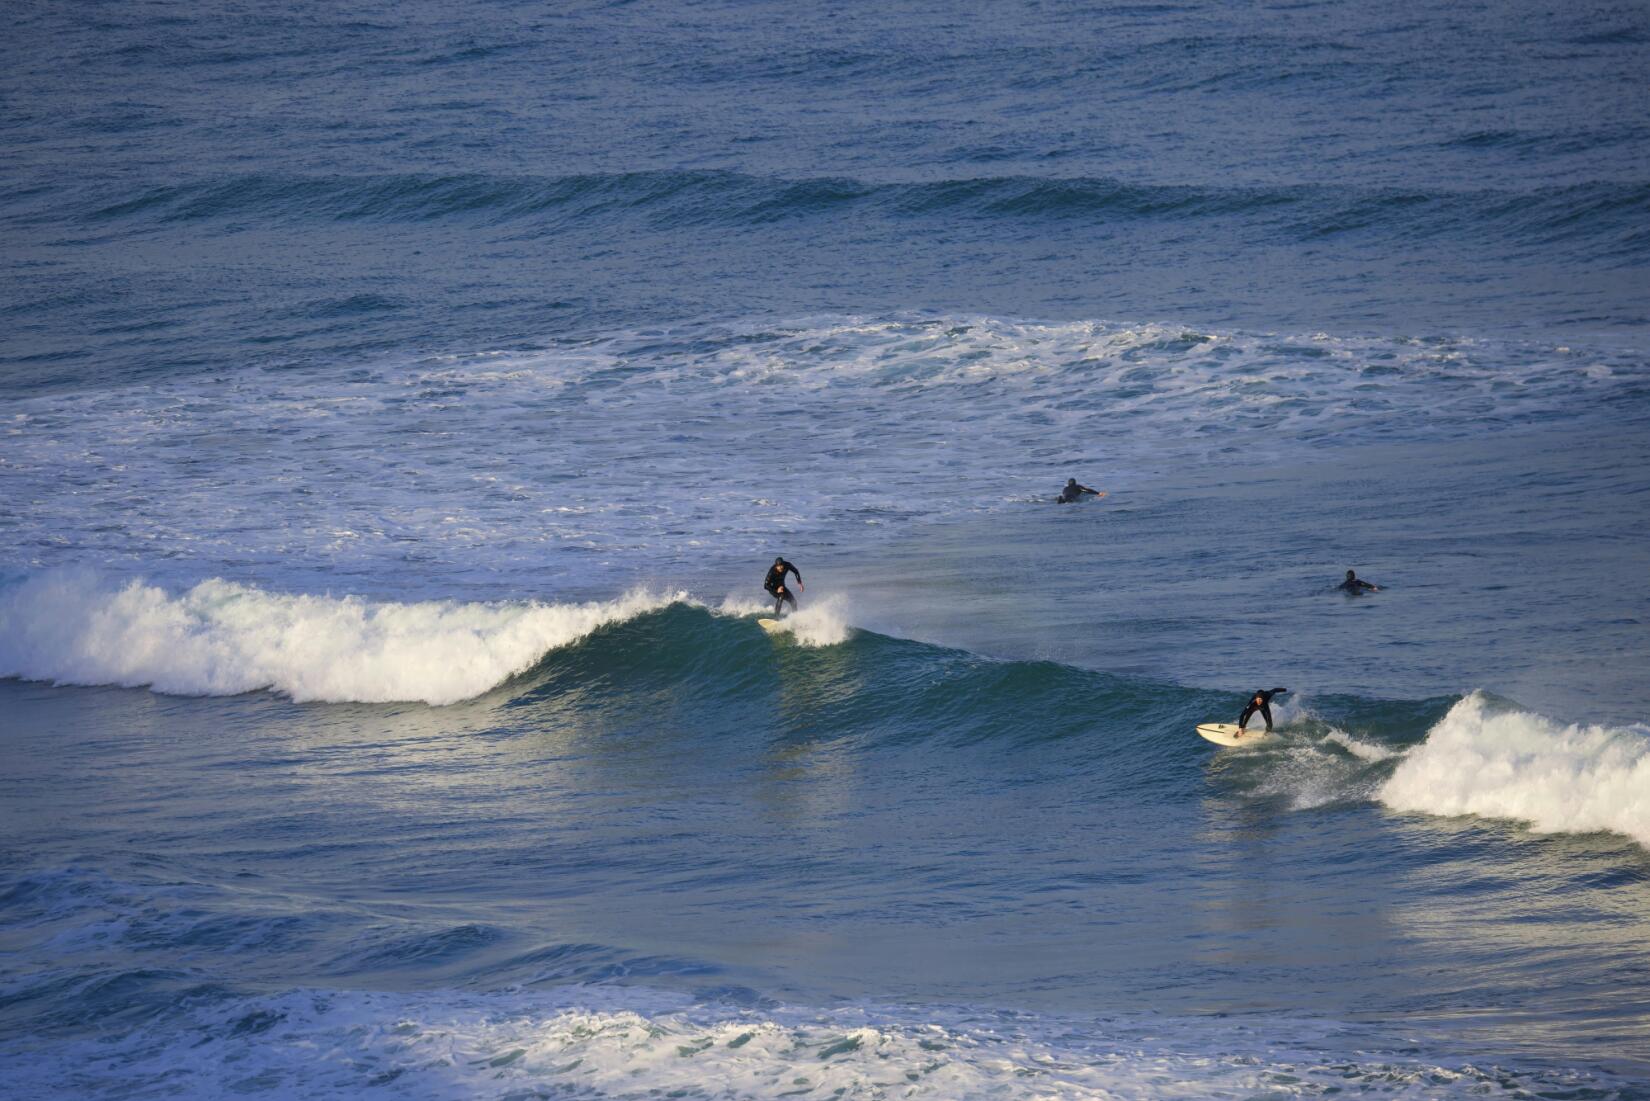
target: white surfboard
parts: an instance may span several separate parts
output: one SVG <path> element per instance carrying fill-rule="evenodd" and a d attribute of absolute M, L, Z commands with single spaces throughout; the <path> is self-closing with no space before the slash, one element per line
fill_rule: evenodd
<path fill-rule="evenodd" d="M 764 630 L 771 634 L 776 633 L 782 630 L 783 626 L 780 620 L 768 618 L 758 618 L 757 622 Z"/>
<path fill-rule="evenodd" d="M 1210 742 L 1224 746 L 1234 746 L 1256 744 L 1266 740 L 1271 736 L 1262 728 L 1243 731 L 1234 723 L 1204 723 L 1196 726 L 1197 733 Z"/>

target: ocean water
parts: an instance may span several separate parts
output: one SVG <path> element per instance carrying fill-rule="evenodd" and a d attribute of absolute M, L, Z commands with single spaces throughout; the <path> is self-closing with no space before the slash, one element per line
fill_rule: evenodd
<path fill-rule="evenodd" d="M 0 1096 L 22 1098 L 1650 1098 L 1650 84 L 1650 15 L 1642 4 L 1210 3 L 181 4 L 14 4 L 0 51 Z M 1191 731 L 1280 684 L 1275 738 L 1222 752 Z M 767 635 L 759 579 L 776 553 L 802 568 L 801 611 Z M 1108 494 L 1075 507 L 1051 504 L 1068 476 Z M 1383 587 L 1356 597 L 1334 590 L 1347 567 Z"/>

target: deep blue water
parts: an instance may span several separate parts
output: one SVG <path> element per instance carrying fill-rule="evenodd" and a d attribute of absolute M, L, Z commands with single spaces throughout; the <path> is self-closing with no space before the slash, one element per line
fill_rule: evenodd
<path fill-rule="evenodd" d="M 23 1097 L 983 1097 L 1650 1097 L 1650 589 L 1650 16 L 1642 4 L 892 4 L 107 4 L 15 4 L 0 42 L 0 967 L 0 1095 Z M 1271 741 L 1221 752 L 1191 733 L 1267 686 L 1288 685 Z M 760 575 L 777 552 L 803 569 L 802 611 L 776 636 L 758 628 Z M 1107 490 L 1099 502 L 1051 504 L 1066 476 Z M 1350 566 L 1383 590 L 1354 598 L 1332 588 Z"/>

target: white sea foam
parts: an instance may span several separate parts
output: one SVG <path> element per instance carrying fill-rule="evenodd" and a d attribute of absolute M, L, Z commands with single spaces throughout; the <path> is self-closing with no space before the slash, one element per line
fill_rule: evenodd
<path fill-rule="evenodd" d="M 206 580 L 178 595 L 138 580 L 112 586 L 86 570 L 47 571 L 0 591 L 0 675 L 65 683 L 145 686 L 176 695 L 222 695 L 270 688 L 301 701 L 418 701 L 444 705 L 477 695 L 532 666 L 549 650 L 572 643 L 604 625 L 622 621 L 686 597 L 635 592 L 611 602 L 573 604 L 420 602 L 371 602 L 349 597 L 279 594 L 220 580 Z"/>
<path fill-rule="evenodd" d="M 53 1096 L 70 1079 L 79 1097 L 127 1097 L 137 1083 L 164 1082 L 168 1097 L 220 1097 L 255 1090 L 268 1096 L 422 1098 L 622 1097 L 769 1098 L 782 1096 L 935 1099 L 999 1098 L 1056 1099 L 1292 1098 L 1368 1090 L 1390 1098 L 1525 1097 L 1530 1089 L 1610 1087 L 1593 1074 L 1548 1071 L 1538 1074 L 1435 1062 L 1409 1054 L 1381 1055 L 1341 1026 L 1302 1020 L 1252 1022 L 1072 1020 L 978 1010 L 876 1008 L 743 1010 L 690 1004 L 684 998 L 647 990 L 589 987 L 535 994 L 419 995 L 318 990 L 232 1000 L 173 1014 L 172 1032 L 153 1023 L 90 1042 L 33 1044 L 25 1050 L 0 1047 L 0 1071 L 19 1096 Z"/>
<path fill-rule="evenodd" d="M 788 636 L 798 644 L 811 647 L 831 646 L 846 641 L 852 629 L 847 600 L 839 593 L 821 599 L 805 601 L 797 612 L 787 614 L 780 619 L 777 632 Z M 729 594 L 716 609 L 719 614 L 739 616 L 772 616 L 772 602 L 758 601 L 735 594 Z"/>
<path fill-rule="evenodd" d="M 1370 798 L 1384 773 L 1369 767 L 1397 756 L 1401 752 L 1364 741 L 1329 723 L 1314 711 L 1305 692 L 1279 696 L 1273 707 L 1275 726 L 1281 736 L 1278 740 L 1258 743 L 1256 750 L 1269 752 L 1264 766 L 1252 779 L 1254 793 L 1285 799 L 1293 809 L 1309 809 Z"/>
<path fill-rule="evenodd" d="M 826 318 L 697 326 L 512 352 L 279 371 L 238 371 L 17 400 L 0 449 L 0 525 L 9 535 L 0 563 L 33 569 L 75 563 L 249 561 L 266 570 L 354 570 L 391 583 L 462 574 L 501 582 L 489 595 L 535 591 L 549 572 L 591 583 L 618 563 L 677 564 L 723 554 L 742 560 L 805 545 L 818 533 L 853 531 L 858 544 L 933 516 L 932 487 L 943 482 L 955 509 L 1013 507 L 1038 485 L 1050 493 L 1072 469 L 1117 487 L 1120 454 L 1199 455 L 1253 429 L 1256 447 L 1284 446 L 1289 439 L 1431 436 L 1486 424 L 1486 412 L 1516 388 L 1517 416 L 1573 414 L 1643 381 L 1643 364 L 1590 351 L 1473 343 L 1187 331 L 1175 326 L 957 318 Z M 959 471 L 953 439 L 965 432 L 973 460 Z M 806 431 L 784 415 L 805 403 Z"/>
<path fill-rule="evenodd" d="M 1284 798 L 1292 809 L 1301 810 L 1365 800 L 1371 797 L 1380 778 L 1371 775 L 1369 764 L 1373 758 L 1352 751 L 1351 756 L 1329 749 L 1329 743 L 1344 744 L 1332 735 L 1320 741 L 1295 741 L 1279 745 L 1253 780 L 1255 793 Z"/>
<path fill-rule="evenodd" d="M 1379 792 L 1379 800 L 1391 809 L 1442 815 L 1471 815 L 1520 820 L 1539 832 L 1613 831 L 1650 847 L 1650 729 L 1562 724 L 1533 713 L 1497 706 L 1477 692 L 1459 701 L 1429 733 L 1425 742 L 1408 753 Z"/>
<path fill-rule="evenodd" d="M 810 603 L 780 620 L 779 633 L 788 635 L 801 646 L 820 647 L 835 645 L 846 641 L 851 629 L 847 616 L 846 601 L 838 594 Z"/>
<path fill-rule="evenodd" d="M 729 593 L 715 609 L 718 614 L 741 617 L 752 616 L 770 616 L 773 610 L 771 600 L 764 601 L 737 594 Z"/>

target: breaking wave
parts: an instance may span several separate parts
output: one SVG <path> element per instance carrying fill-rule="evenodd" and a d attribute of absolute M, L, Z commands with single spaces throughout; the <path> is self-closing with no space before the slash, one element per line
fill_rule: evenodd
<path fill-rule="evenodd" d="M 656 678 L 680 696 L 721 700 L 752 691 L 753 660 L 776 653 L 751 620 L 770 611 L 761 603 L 731 596 L 713 608 L 684 593 L 635 592 L 606 602 L 375 602 L 347 596 L 281 594 L 214 578 L 175 594 L 144 581 L 110 582 L 88 571 L 58 570 L 34 575 L 0 592 L 0 675 L 69 684 L 139 686 L 180 695 L 224 695 L 270 689 L 299 701 L 450 704 L 482 695 L 531 670 L 522 698 L 545 698 L 621 669 L 638 690 Z M 1650 730 L 1564 724 L 1473 693 L 1428 716 L 1414 704 L 1357 701 L 1355 708 L 1385 710 L 1397 736 L 1350 731 L 1297 702 L 1279 709 L 1280 738 L 1248 756 L 1239 787 L 1255 797 L 1282 797 L 1295 809 L 1373 800 L 1395 811 L 1512 819 L 1541 832 L 1613 831 L 1650 847 Z M 1141 682 L 1049 662 L 1000 660 L 853 629 L 847 598 L 838 593 L 782 619 L 770 641 L 805 648 L 846 647 L 816 675 L 840 678 L 825 727 L 862 742 L 884 728 L 969 742 L 1072 736 L 1138 739 L 1139 768 L 1164 754 L 1165 734 L 1198 721 L 1229 700 L 1226 694 Z M 598 635 L 599 630 L 634 623 L 637 629 Z M 1074 768 L 1094 764 L 1079 752 Z"/>
<path fill-rule="evenodd" d="M 1381 803 L 1394 810 L 1443 815 L 1474 815 L 1523 821 L 1538 833 L 1612 831 L 1650 847 L 1650 730 L 1560 723 L 1533 713 L 1496 704 L 1479 692 L 1459 701 L 1429 733 L 1425 742 L 1407 753 L 1377 794 Z"/>
<path fill-rule="evenodd" d="M 175 595 L 139 580 L 111 586 L 87 571 L 44 572 L 0 594 L 0 675 L 73 684 L 139 686 L 181 695 L 226 695 L 271 688 L 298 701 L 359 702 L 419 701 L 440 705 L 473 697 L 532 667 L 550 649 L 571 643 L 606 624 L 622 621 L 683 598 L 636 592 L 614 601 L 576 604 L 417 602 L 371 602 L 355 598 L 270 593 L 251 586 L 213 579 Z"/>

